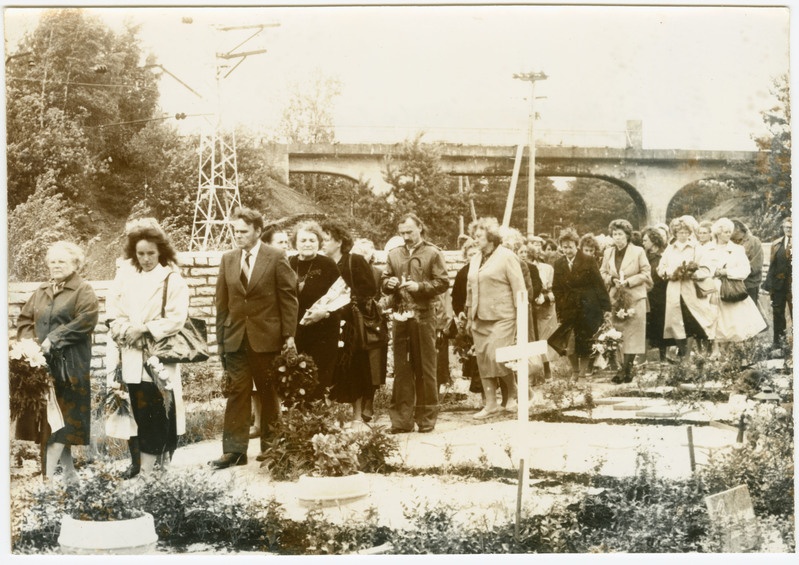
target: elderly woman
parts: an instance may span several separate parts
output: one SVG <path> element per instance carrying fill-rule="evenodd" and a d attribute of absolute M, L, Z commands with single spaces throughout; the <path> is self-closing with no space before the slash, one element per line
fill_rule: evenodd
<path fill-rule="evenodd" d="M 666 301 L 666 292 L 668 281 L 662 277 L 657 272 L 666 244 L 662 231 L 654 227 L 648 227 L 643 231 L 642 238 L 643 247 L 647 254 L 647 259 L 650 265 L 653 284 L 647 295 L 649 303 L 649 309 L 646 320 L 646 337 L 650 348 L 658 348 L 659 354 L 659 360 L 662 366 L 667 360 L 666 353 L 669 343 L 663 337 Z"/>
<path fill-rule="evenodd" d="M 713 223 L 707 220 L 700 221 L 696 229 L 696 238 L 698 243 L 700 247 L 704 247 L 708 245 L 713 243 L 713 238 L 712 231 Z"/>
<path fill-rule="evenodd" d="M 39 342 L 47 359 L 49 369 L 54 378 L 56 399 L 64 419 L 64 427 L 49 432 L 44 430 L 36 439 L 42 439 L 44 478 L 52 478 L 60 461 L 62 466 L 64 482 L 70 483 L 77 479 L 71 449 L 71 445 L 85 445 L 89 444 L 91 420 L 90 416 L 91 396 L 90 381 L 91 337 L 98 320 L 98 300 L 92 288 L 78 273 L 84 262 L 84 254 L 78 246 L 65 240 L 50 245 L 45 258 L 52 279 L 38 288 L 23 307 L 17 321 L 17 339 L 31 338 Z"/>
<path fill-rule="evenodd" d="M 485 396 L 485 407 L 473 416 L 480 421 L 504 410 L 497 402 L 496 388 L 498 379 L 504 380 L 508 391 L 507 408 L 511 408 L 516 401 L 516 385 L 513 373 L 508 367 L 496 361 L 496 349 L 513 345 L 516 337 L 516 298 L 519 291 L 525 290 L 525 283 L 520 260 L 511 250 L 503 246 L 498 223 L 495 218 L 481 218 L 470 227 L 471 234 L 478 245 L 480 254 L 473 257 L 470 263 L 467 279 L 467 297 L 466 302 L 467 326 L 473 338 L 478 367 Z"/>
<path fill-rule="evenodd" d="M 185 433 L 185 411 L 183 403 L 179 363 L 152 363 L 149 359 L 147 344 L 176 334 L 183 326 L 188 316 L 189 300 L 188 286 L 179 273 L 176 254 L 163 229 L 152 219 L 146 219 L 128 230 L 124 252 L 133 269 L 121 270 L 114 282 L 115 289 L 110 296 L 109 310 L 111 335 L 120 348 L 122 377 L 130 393 L 132 412 L 137 425 L 142 474 L 151 473 L 158 458 L 166 465 L 177 447 L 177 436 Z"/>
<path fill-rule="evenodd" d="M 313 393 L 314 397 L 321 397 L 332 384 L 332 378 L 337 356 L 340 316 L 336 313 L 312 310 L 311 306 L 325 294 L 339 277 L 338 268 L 334 260 L 319 253 L 323 237 L 321 228 L 317 222 L 307 221 L 296 225 L 293 234 L 293 244 L 298 254 L 289 258 L 290 265 L 297 274 L 297 293 L 299 302 L 298 323 L 295 341 L 298 352 L 310 355 L 317 366 L 319 388 Z"/>
<path fill-rule="evenodd" d="M 553 266 L 543 260 L 543 251 L 544 239 L 537 236 L 529 237 L 532 262 L 537 267 L 542 286 L 541 292 L 535 299 L 535 317 L 538 328 L 538 339 L 545 340 L 553 333 L 557 326 L 557 318 L 555 312 L 555 303 L 552 288 L 554 271 Z"/>
<path fill-rule="evenodd" d="M 691 216 L 682 216 L 672 221 L 670 229 L 675 238 L 674 242 L 668 245 L 661 258 L 657 274 L 668 280 L 664 321 L 664 338 L 676 340 L 679 357 L 684 357 L 687 352 L 687 337 L 702 341 L 715 339 L 715 329 L 718 312 L 717 306 L 710 301 L 709 294 L 713 289 L 707 284 L 712 282 L 713 258 L 703 252 L 694 236 L 694 232 L 697 226 L 696 222 Z"/>
<path fill-rule="evenodd" d="M 457 318 L 459 336 L 464 337 L 467 321 L 466 313 L 467 287 L 467 280 L 470 262 L 473 257 L 480 253 L 478 243 L 468 236 L 461 247 L 465 264 L 455 275 L 451 292 L 451 304 L 454 314 Z M 462 369 L 462 377 L 470 379 L 470 392 L 483 393 L 476 357 L 472 354 L 468 354 L 460 358 Z M 467 336 L 467 340 L 472 339 Z"/>
<path fill-rule="evenodd" d="M 717 343 L 722 342 L 739 342 L 750 338 L 766 329 L 767 325 L 756 305 L 748 295 L 742 300 L 734 302 L 725 301 L 720 293 L 721 279 L 725 277 L 731 280 L 742 281 L 749 275 L 751 267 L 743 246 L 732 242 L 731 237 L 734 230 L 734 225 L 732 221 L 726 218 L 721 218 L 712 225 L 712 232 L 716 243 L 715 248 L 714 275 L 719 291 L 712 296 L 714 300 L 718 298 L 718 316 L 714 346 L 714 354 L 718 355 Z"/>
<path fill-rule="evenodd" d="M 353 407 L 353 424 L 361 425 L 364 420 L 364 406 L 370 406 L 373 402 L 375 391 L 384 383 L 385 375 L 382 371 L 381 350 L 377 348 L 364 351 L 355 349 L 354 336 L 352 329 L 352 311 L 349 305 L 341 310 L 341 318 L 344 322 L 343 343 L 333 375 L 333 384 L 329 397 L 337 402 L 350 403 Z M 322 249 L 325 255 L 334 261 L 343 280 L 350 288 L 351 301 L 363 311 L 367 304 L 379 291 L 371 268 L 363 256 L 351 252 L 353 244 L 353 238 L 345 227 L 337 221 L 328 220 L 322 224 Z M 367 411 L 367 419 L 371 418 Z"/>
<path fill-rule="evenodd" d="M 623 356 L 622 371 L 612 379 L 614 383 L 626 383 L 632 381 L 632 367 L 636 354 L 646 354 L 646 327 L 647 293 L 652 286 L 651 268 L 644 249 L 631 243 L 632 225 L 625 219 L 617 219 L 610 222 L 608 230 L 613 241 L 612 245 L 605 250 L 600 271 L 604 282 L 609 291 L 610 299 L 613 306 L 613 324 L 623 335 L 621 349 Z"/>

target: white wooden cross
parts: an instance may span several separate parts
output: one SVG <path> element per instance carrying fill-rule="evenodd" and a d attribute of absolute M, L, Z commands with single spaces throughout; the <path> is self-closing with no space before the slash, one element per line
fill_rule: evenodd
<path fill-rule="evenodd" d="M 516 325 L 517 337 L 516 345 L 499 348 L 495 351 L 497 363 L 515 362 L 517 377 L 517 413 L 518 429 L 516 435 L 516 452 L 519 457 L 520 468 L 519 473 L 520 480 L 517 498 L 516 518 L 518 527 L 521 511 L 521 502 L 525 492 L 529 489 L 529 458 L 524 454 L 526 444 L 525 439 L 528 433 L 527 426 L 529 419 L 529 357 L 547 355 L 547 341 L 528 342 L 528 296 L 526 291 L 518 291 L 516 303 L 517 311 L 517 321 Z"/>

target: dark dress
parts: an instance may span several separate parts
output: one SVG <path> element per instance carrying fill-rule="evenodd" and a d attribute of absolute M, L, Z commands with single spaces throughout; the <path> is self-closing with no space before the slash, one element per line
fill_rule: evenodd
<path fill-rule="evenodd" d="M 65 426 L 49 435 L 48 443 L 62 443 L 68 445 L 88 445 L 90 439 L 91 417 L 91 394 L 90 379 L 92 334 L 98 320 L 99 310 L 98 300 L 92 287 L 77 274 L 73 274 L 64 281 L 63 289 L 54 295 L 51 283 L 43 283 L 24 305 L 17 321 L 17 339 L 31 338 L 42 344 L 48 337 L 52 345 L 51 353 L 48 357 L 48 367 L 54 377 L 56 397 L 64 419 Z M 40 440 L 41 435 L 34 437 L 24 437 L 20 439 Z"/>
<path fill-rule="evenodd" d="M 453 311 L 456 317 L 465 310 L 466 305 L 469 264 L 468 261 L 456 274 L 451 292 L 451 299 Z M 472 354 L 460 359 L 463 378 L 470 378 L 470 386 L 469 390 L 472 392 L 482 392 L 482 386 L 476 356 Z M 473 344 L 472 337 L 459 331 L 458 340 L 462 342 L 464 346 Z"/>
<path fill-rule="evenodd" d="M 359 399 L 371 399 L 377 386 L 384 383 L 385 373 L 381 371 L 381 348 L 364 351 L 355 351 L 353 342 L 351 305 L 347 305 L 341 311 L 343 347 L 340 351 L 333 375 L 333 387 L 330 393 L 330 398 L 338 402 L 352 403 Z M 360 308 L 364 308 L 367 302 L 375 296 L 378 290 L 372 268 L 361 255 L 346 253 L 339 260 L 337 265 L 342 277 L 351 290 L 351 300 Z"/>
<path fill-rule="evenodd" d="M 670 345 L 674 341 L 664 339 L 663 332 L 665 323 L 666 293 L 668 284 L 668 280 L 661 277 L 657 271 L 662 254 L 660 253 L 648 254 L 648 259 L 650 263 L 653 286 L 648 293 L 649 308 L 646 321 L 646 336 L 650 347 L 655 348 L 661 348 Z"/>
<path fill-rule="evenodd" d="M 337 356 L 340 316 L 338 312 L 334 312 L 328 317 L 310 325 L 300 325 L 299 322 L 311 306 L 326 293 L 339 276 L 338 268 L 333 260 L 323 255 L 317 255 L 309 260 L 303 260 L 298 256 L 289 257 L 289 263 L 297 274 L 298 287 L 297 291 L 299 304 L 297 329 L 295 339 L 297 350 L 312 357 L 317 366 L 320 388 L 317 395 L 333 384 L 333 373 Z"/>
<path fill-rule="evenodd" d="M 565 354 L 570 334 L 574 331 L 575 352 L 578 357 L 587 357 L 591 355 L 593 336 L 602 324 L 605 312 L 611 310 L 610 300 L 595 259 L 578 251 L 570 271 L 566 257 L 561 257 L 555 262 L 552 288 L 555 298 L 557 315 L 560 325 L 548 339 L 548 343 L 561 355 Z"/>

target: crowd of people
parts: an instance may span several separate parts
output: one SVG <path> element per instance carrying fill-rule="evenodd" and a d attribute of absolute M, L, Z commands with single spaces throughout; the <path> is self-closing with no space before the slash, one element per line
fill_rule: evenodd
<path fill-rule="evenodd" d="M 388 241 L 385 267 L 375 266 L 373 241 L 356 240 L 344 224 L 334 220 L 300 222 L 289 230 L 267 225 L 259 212 L 240 207 L 231 218 L 235 248 L 222 255 L 216 286 L 216 342 L 225 377 L 226 402 L 221 456 L 208 464 L 215 469 L 247 464 L 249 438 L 260 437 L 262 460 L 281 414 L 281 400 L 267 374 L 278 354 L 292 351 L 310 356 L 316 364 L 319 385 L 311 396 L 352 405 L 353 426 L 362 426 L 373 420 L 375 391 L 387 381 L 389 339 L 364 346 L 362 319 L 377 319 L 392 330 L 393 382 L 389 412 L 391 434 L 434 431 L 439 411 L 439 386 L 449 378 L 447 337 L 467 336 L 475 347 L 463 360 L 463 375 L 471 379 L 470 390 L 482 394 L 483 406 L 474 416 L 477 421 L 516 407 L 516 379 L 511 369 L 496 360 L 496 350 L 524 339 L 547 341 L 549 353 L 537 361 L 540 378 L 548 378 L 549 362 L 566 355 L 579 377 L 588 377 L 597 369 L 595 339 L 599 328 L 611 326 L 621 333 L 613 383 L 631 382 L 637 360 L 656 348 L 661 364 L 676 362 L 695 351 L 718 357 L 728 343 L 749 339 L 768 327 L 758 306 L 761 290 L 771 294 L 774 350 L 784 347 L 786 317 L 791 315 L 791 219 L 783 220 L 783 237 L 773 243 L 764 282 L 762 244 L 742 222 L 723 218 L 709 224 L 684 216 L 637 231 L 624 218 L 612 221 L 606 234 L 582 234 L 568 227 L 554 239 L 548 234 L 526 237 L 491 218 L 476 219 L 461 240 L 464 263 L 451 287 L 443 251 L 425 238 L 425 225 L 416 214 L 405 214 L 397 224 L 397 236 Z M 158 465 L 167 466 L 185 426 L 179 363 L 160 363 L 155 373 L 147 358 L 147 343 L 175 334 L 188 320 L 190 296 L 167 233 L 150 217 L 127 224 L 122 259 L 107 299 L 107 379 L 109 387 L 127 385 L 135 425 L 129 436 L 131 463 L 124 476 L 150 473 Z M 79 274 L 85 257 L 77 245 L 58 241 L 46 253 L 51 280 L 41 285 L 24 306 L 17 322 L 18 338 L 35 338 L 47 356 L 65 426 L 45 436 L 44 476 L 51 477 L 60 461 L 67 482 L 75 479 L 70 446 L 89 443 L 91 335 L 98 321 L 98 298 Z M 529 336 L 517 336 L 518 291 L 528 292 Z M 330 308 L 328 297 L 346 291 L 348 299 Z"/>

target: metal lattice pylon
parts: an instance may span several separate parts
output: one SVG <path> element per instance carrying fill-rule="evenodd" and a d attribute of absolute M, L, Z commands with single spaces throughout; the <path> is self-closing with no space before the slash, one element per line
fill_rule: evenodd
<path fill-rule="evenodd" d="M 238 182 L 235 133 L 229 133 L 230 144 L 226 141 L 225 134 L 217 127 L 211 135 L 203 134 L 200 139 L 199 158 L 199 175 L 198 188 L 195 206 L 190 250 L 222 249 L 230 246 L 233 240 L 233 230 L 229 219 L 233 210 L 241 204 Z"/>

